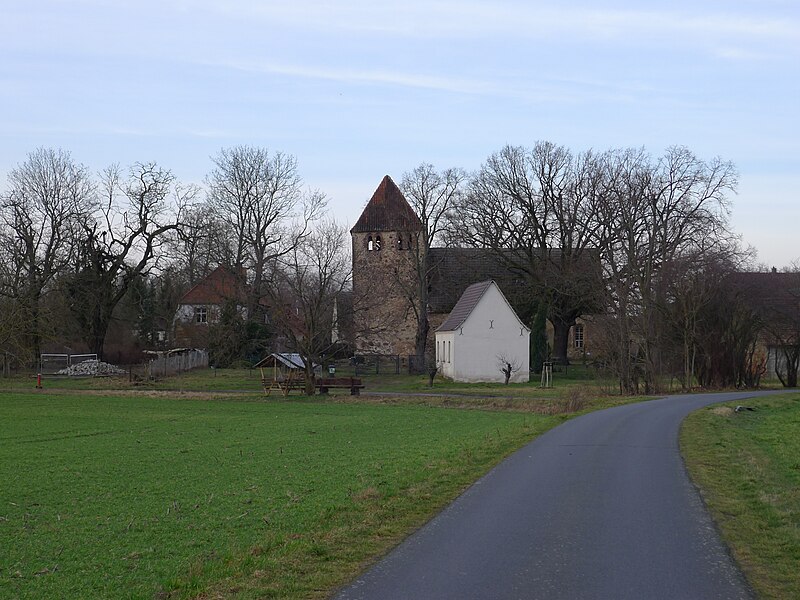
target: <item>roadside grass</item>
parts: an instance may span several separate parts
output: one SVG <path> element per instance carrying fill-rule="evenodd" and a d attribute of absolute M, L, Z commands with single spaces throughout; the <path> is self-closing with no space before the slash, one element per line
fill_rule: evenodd
<path fill-rule="evenodd" d="M 715 405 L 692 414 L 684 422 L 681 432 L 681 446 L 690 475 L 702 492 L 705 501 L 748 579 L 760 598 L 771 599 L 800 598 L 800 394 L 786 396 L 748 399 L 747 406 L 755 407 L 755 411 L 734 412 L 735 404 Z"/>
<path fill-rule="evenodd" d="M 255 401 L 240 397 L 208 400 L 50 392 L 5 393 L 0 400 L 0 597 L 28 598 L 99 597 L 164 598 L 322 598 L 354 576 L 368 560 L 386 551 L 508 454 L 567 416 L 479 410 L 449 410 L 421 405 L 382 405 L 352 402 L 349 397 L 327 401 Z"/>

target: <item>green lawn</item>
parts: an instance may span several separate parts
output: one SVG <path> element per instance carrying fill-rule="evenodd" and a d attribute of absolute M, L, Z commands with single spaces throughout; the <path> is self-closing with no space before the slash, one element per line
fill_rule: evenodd
<path fill-rule="evenodd" d="M 779 599 L 800 598 L 800 395 L 795 395 L 746 400 L 756 411 L 734 412 L 735 403 L 714 406 L 694 413 L 684 423 L 681 434 L 681 445 L 690 474 L 701 489 L 706 502 L 736 558 L 759 597 Z"/>
<path fill-rule="evenodd" d="M 432 407 L 302 401 L 256 401 L 244 397 L 204 400 L 44 393 L 0 393 L 0 597 L 45 598 L 262 597 L 298 598 L 321 597 L 353 576 L 367 560 L 390 547 L 501 458 L 565 417 L 526 413 L 451 410 Z"/>

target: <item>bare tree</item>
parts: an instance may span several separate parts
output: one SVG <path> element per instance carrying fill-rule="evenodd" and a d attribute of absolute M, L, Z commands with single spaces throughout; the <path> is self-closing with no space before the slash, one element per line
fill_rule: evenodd
<path fill-rule="evenodd" d="M 232 268 L 246 267 L 250 272 L 250 294 L 248 314 L 254 316 L 259 312 L 261 298 L 265 296 L 270 267 L 278 259 L 292 252 L 309 233 L 312 223 L 321 216 L 325 203 L 325 195 L 318 191 L 303 191 L 295 157 L 280 152 L 270 153 L 267 149 L 245 146 L 238 146 L 221 150 L 213 160 L 216 168 L 208 175 L 209 202 L 219 219 L 226 224 L 232 235 Z"/>
<path fill-rule="evenodd" d="M 763 325 L 760 331 L 762 337 L 761 342 L 767 346 L 774 372 L 784 387 L 797 387 L 798 373 L 800 366 L 800 316 L 797 311 L 800 306 L 800 272 L 795 265 L 781 272 L 775 271 L 763 273 L 741 273 L 739 277 L 744 298 L 756 315 L 755 319 Z"/>
<path fill-rule="evenodd" d="M 0 213 L 3 227 L 0 233 L 0 251 L 3 255 L 2 266 L 2 293 L 18 303 L 19 313 L 25 314 L 23 331 L 24 345 L 34 358 L 39 355 L 41 340 L 41 300 L 55 278 L 63 269 L 73 255 L 76 241 L 75 233 L 86 212 L 94 191 L 91 178 L 83 165 L 75 163 L 67 151 L 39 148 L 28 155 L 26 161 L 12 170 L 8 176 L 10 188 L 0 202 Z"/>
<path fill-rule="evenodd" d="M 523 283 L 523 291 L 517 293 L 516 303 L 523 319 L 530 325 L 540 300 L 547 302 L 548 317 L 554 328 L 553 360 L 566 363 L 569 331 L 579 316 L 596 311 L 602 306 L 599 292 L 602 288 L 596 242 L 601 224 L 597 219 L 598 190 L 602 179 L 596 156 L 590 152 L 576 157 L 566 148 L 547 142 L 537 142 L 532 149 L 508 146 L 490 156 L 471 181 L 469 193 L 454 213 L 453 229 L 460 233 L 459 238 L 462 243 L 488 249 L 499 263 Z"/>
<path fill-rule="evenodd" d="M 337 327 L 335 306 L 337 299 L 350 287 L 352 264 L 346 249 L 347 233 L 346 229 L 331 221 L 323 221 L 299 239 L 292 249 L 281 256 L 276 271 L 276 282 L 270 289 L 271 313 L 278 328 L 293 349 L 300 354 L 305 364 L 306 394 L 313 395 L 315 390 L 313 365 L 320 364 L 335 343 L 332 333 Z"/>
<path fill-rule="evenodd" d="M 106 334 L 115 308 L 135 280 L 155 268 L 168 235 L 178 229 L 181 207 L 192 199 L 196 192 L 195 188 L 181 188 L 170 171 L 151 163 L 136 163 L 124 177 L 116 165 L 103 171 L 102 188 L 104 195 L 90 218 L 83 223 L 84 241 L 76 260 L 73 275 L 65 282 L 65 291 L 69 298 L 72 314 L 77 321 L 91 350 L 102 356 Z"/>
<path fill-rule="evenodd" d="M 677 147 L 669 150 L 656 162 L 642 150 L 611 151 L 603 155 L 604 175 L 596 206 L 601 225 L 597 230 L 597 245 L 603 251 L 603 263 L 609 283 L 609 300 L 615 315 L 617 348 L 614 360 L 617 366 L 622 391 L 635 393 L 638 389 L 638 376 L 643 375 L 645 393 L 652 393 L 660 390 L 665 361 L 662 352 L 666 335 L 664 314 L 674 296 L 673 282 L 680 281 L 684 274 L 679 268 L 690 257 L 695 261 L 721 249 L 731 238 L 727 223 L 727 194 L 735 189 L 736 176 L 733 164 L 717 159 L 702 161 L 685 148 Z"/>
<path fill-rule="evenodd" d="M 438 172 L 432 164 L 422 163 L 411 171 L 404 174 L 401 181 L 401 191 L 414 209 L 422 224 L 421 230 L 413 235 L 413 251 L 404 255 L 411 263 L 413 278 L 411 285 L 405 287 L 408 304 L 416 319 L 417 325 L 415 339 L 415 363 L 420 371 L 424 368 L 426 360 L 426 349 L 430 327 L 428 316 L 429 292 L 430 278 L 437 265 L 433 262 L 430 251 L 434 243 L 443 241 L 447 218 L 457 203 L 467 179 L 467 173 L 457 168 L 451 168 Z"/>
<path fill-rule="evenodd" d="M 207 202 L 185 207 L 180 226 L 169 239 L 169 254 L 173 267 L 173 272 L 181 273 L 186 285 L 191 286 L 209 274 L 216 266 L 234 264 L 231 242 L 234 238 L 225 222 L 217 216 Z"/>
<path fill-rule="evenodd" d="M 520 370 L 522 366 L 517 358 L 507 356 L 506 354 L 501 354 L 497 356 L 498 369 L 504 374 L 504 383 L 508 386 L 511 376 Z"/>

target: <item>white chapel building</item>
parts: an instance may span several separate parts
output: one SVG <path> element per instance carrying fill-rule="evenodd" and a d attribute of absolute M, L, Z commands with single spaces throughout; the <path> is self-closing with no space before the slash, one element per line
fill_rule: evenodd
<path fill-rule="evenodd" d="M 505 378 L 501 368 L 504 362 L 511 363 L 517 370 L 512 374 L 510 382 L 527 382 L 529 378 L 529 351 L 530 330 L 519 318 L 493 279 L 470 285 L 464 292 L 443 324 L 435 332 L 436 361 L 442 375 L 455 381 L 468 382 L 503 382 Z"/>

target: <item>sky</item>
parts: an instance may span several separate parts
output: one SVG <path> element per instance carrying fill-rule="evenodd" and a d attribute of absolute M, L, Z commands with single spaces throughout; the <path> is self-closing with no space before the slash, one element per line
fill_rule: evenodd
<path fill-rule="evenodd" d="M 731 223 L 764 266 L 786 266 L 800 257 L 800 50 L 800 0 L 541 1 L 403 1 L 137 0 L 0 0 L 0 189 L 6 189 L 6 174 L 39 146 L 63 148 L 92 170 L 155 160 L 183 182 L 202 184 L 219 149 L 239 145 L 261 146 L 296 156 L 305 185 L 325 192 L 334 218 L 351 226 L 386 173 L 399 182 L 403 174 L 421 163 L 474 170 L 506 144 L 529 146 L 542 139 L 580 151 L 640 146 L 657 156 L 673 145 L 685 145 L 701 158 L 732 160 L 739 172 L 738 193 L 731 197 Z"/>

